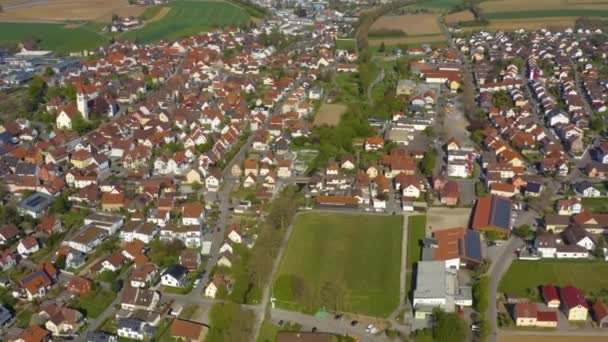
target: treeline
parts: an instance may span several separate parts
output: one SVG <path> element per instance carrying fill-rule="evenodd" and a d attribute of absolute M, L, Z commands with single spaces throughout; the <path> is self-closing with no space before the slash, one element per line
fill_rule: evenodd
<path fill-rule="evenodd" d="M 402 37 L 407 36 L 407 33 L 402 30 L 398 29 L 375 29 L 377 30 L 370 31 L 368 35 L 370 37 Z"/>
<path fill-rule="evenodd" d="M 358 24 L 356 33 L 357 45 L 360 50 L 364 50 L 369 48 L 368 36 L 372 25 L 378 18 L 392 11 L 397 10 L 402 7 L 416 3 L 421 0 L 400 0 L 387 4 L 386 4 L 361 14 Z"/>
<path fill-rule="evenodd" d="M 458 4 L 452 8 L 451 12 L 458 12 L 468 10 L 473 14 L 475 19 L 471 21 L 460 21 L 459 25 L 463 27 L 482 26 L 488 25 L 489 21 L 482 10 L 479 5 L 480 0 L 464 0 L 459 4 Z"/>

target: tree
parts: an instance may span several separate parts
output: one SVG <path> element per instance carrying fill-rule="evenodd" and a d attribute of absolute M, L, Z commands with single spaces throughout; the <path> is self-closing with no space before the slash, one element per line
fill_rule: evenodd
<path fill-rule="evenodd" d="M 70 210 L 71 204 L 67 197 L 67 194 L 62 193 L 62 194 L 58 196 L 52 204 L 51 209 L 50 209 L 52 213 L 59 214 L 64 214 Z"/>
<path fill-rule="evenodd" d="M 436 309 L 433 313 L 433 318 L 434 322 L 432 332 L 433 337 L 435 341 L 443 341 L 448 342 L 455 341 L 453 342 L 465 341 L 469 339 L 467 325 L 463 318 L 461 318 L 457 313 L 447 313 L 440 309 Z"/>
<path fill-rule="evenodd" d="M 437 149 L 433 148 L 426 153 L 425 153 L 420 163 L 419 167 L 422 173 L 426 176 L 432 176 L 435 168 L 436 162 L 438 156 Z"/>
<path fill-rule="evenodd" d="M 515 234 L 525 240 L 529 240 L 533 238 L 535 233 L 529 225 L 525 224 L 526 225 L 522 225 L 515 229 Z"/>
<path fill-rule="evenodd" d="M 66 265 L 66 256 L 67 255 L 63 254 L 56 259 L 55 266 L 56 267 L 59 269 L 65 269 Z"/>
<path fill-rule="evenodd" d="M 46 67 L 45 71 L 44 72 L 44 76 L 49 77 L 54 75 L 55 74 L 54 70 L 50 67 Z"/>
<path fill-rule="evenodd" d="M 598 235 L 597 240 L 596 246 L 594 252 L 595 257 L 597 258 L 604 259 L 605 255 L 605 250 L 604 252 L 605 244 L 605 240 L 602 234 Z"/>
<path fill-rule="evenodd" d="M 484 316 L 488 308 L 489 303 L 488 299 L 488 295 L 490 280 L 489 276 L 482 276 L 473 286 L 473 305 L 476 310 L 480 315 Z"/>
<path fill-rule="evenodd" d="M 382 41 L 378 50 L 379 52 L 384 53 L 386 51 L 386 47 L 384 41 Z"/>

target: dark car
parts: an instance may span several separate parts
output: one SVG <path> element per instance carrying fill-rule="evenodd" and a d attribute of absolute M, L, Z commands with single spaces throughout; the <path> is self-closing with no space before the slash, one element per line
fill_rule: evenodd
<path fill-rule="evenodd" d="M 284 321 L 283 320 L 279 320 L 278 324 L 279 326 L 283 325 Z"/>
<path fill-rule="evenodd" d="M 340 314 L 336 314 L 334 317 L 335 320 L 338 320 L 342 318 L 342 315 Z"/>
<path fill-rule="evenodd" d="M 313 333 L 317 331 L 317 328 L 315 327 L 314 326 L 311 330 Z"/>
<path fill-rule="evenodd" d="M 358 321 L 354 320 L 352 321 L 351 322 L 351 326 L 356 326 L 358 323 Z"/>

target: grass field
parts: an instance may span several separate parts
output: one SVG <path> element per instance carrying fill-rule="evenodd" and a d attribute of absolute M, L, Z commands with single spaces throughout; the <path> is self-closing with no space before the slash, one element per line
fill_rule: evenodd
<path fill-rule="evenodd" d="M 494 0 L 492 1 L 483 1 L 479 5 L 483 12 L 487 14 L 495 12 L 532 11 L 539 11 L 550 12 L 554 10 L 570 10 L 574 11 L 579 10 L 608 10 L 608 3 L 604 0 L 582 0 L 578 2 L 571 0 L 537 0 L 533 1 L 525 0 Z M 576 16 L 576 14 L 572 14 L 572 16 Z M 538 17 L 543 17 L 542 15 Z"/>
<path fill-rule="evenodd" d="M 85 312 L 87 316 L 91 318 L 95 318 L 99 316 L 112 302 L 115 298 L 116 294 L 112 292 L 103 290 L 97 290 L 82 298 L 77 301 L 74 307 L 81 310 Z"/>
<path fill-rule="evenodd" d="M 17 43 L 25 39 L 36 38 L 41 40 L 40 47 L 43 49 L 51 50 L 59 52 L 80 51 L 87 49 L 92 49 L 108 41 L 109 40 L 95 32 L 82 28 L 68 28 L 63 24 L 27 23 L 16 23 L 0 22 L 0 41 Z"/>
<path fill-rule="evenodd" d="M 408 243 L 406 269 L 406 293 L 409 294 L 410 290 L 414 288 L 414 284 L 412 282 L 412 278 L 415 264 L 420 261 L 422 250 L 421 240 L 425 238 L 426 216 L 422 215 L 410 216 L 408 224 Z"/>
<path fill-rule="evenodd" d="M 537 334 L 523 335 L 520 333 L 509 335 L 501 332 L 498 339 L 499 342 L 602 342 L 606 340 L 606 336 L 588 335 L 574 335 L 562 336 L 555 334 L 549 334 L 543 335 Z M 598 335 L 602 333 L 603 330 L 597 329 L 597 333 Z"/>
<path fill-rule="evenodd" d="M 608 199 L 604 198 L 582 198 L 582 204 L 584 208 L 591 211 L 591 212 L 598 213 L 608 213 Z"/>
<path fill-rule="evenodd" d="M 336 39 L 336 48 L 339 49 L 343 49 L 351 51 L 356 51 L 356 40 L 354 39 Z"/>
<path fill-rule="evenodd" d="M 273 296 L 277 298 L 277 306 L 305 312 L 313 313 L 325 306 L 328 311 L 335 307 L 330 301 L 335 301 L 338 310 L 372 316 L 383 317 L 388 315 L 397 307 L 399 299 L 401 246 L 402 236 L 402 216 L 390 216 L 353 215 L 318 212 L 310 212 L 298 217 L 277 277 L 273 287 Z"/>
<path fill-rule="evenodd" d="M 577 17 L 548 17 L 546 18 L 537 18 L 515 19 L 492 19 L 489 25 L 478 27 L 463 27 L 464 31 L 476 31 L 481 29 L 486 30 L 514 30 L 521 29 L 536 30 L 544 28 L 555 29 L 574 27 Z"/>
<path fill-rule="evenodd" d="M 315 116 L 313 124 L 316 126 L 327 125 L 333 126 L 337 125 L 340 121 L 341 117 L 347 109 L 347 106 L 342 104 L 331 104 L 323 103 L 320 108 L 318 112 Z"/>
<path fill-rule="evenodd" d="M 546 284 L 553 284 L 558 286 L 573 285 L 578 287 L 586 294 L 599 292 L 600 290 L 608 288 L 608 277 L 604 276 L 608 273 L 608 263 L 601 261 L 576 261 L 558 260 L 522 261 L 514 261 L 499 283 L 499 291 L 503 293 L 507 293 L 525 297 L 531 296 L 534 290 L 540 286 Z"/>
<path fill-rule="evenodd" d="M 408 37 L 396 38 L 376 39 L 370 38 L 369 42 L 370 46 L 375 47 L 379 47 L 383 43 L 387 46 L 399 45 L 403 44 L 409 46 L 407 47 L 419 46 L 423 44 L 442 43 L 447 41 L 445 36 L 442 34 L 435 34 L 431 35 L 409 36 Z"/>
<path fill-rule="evenodd" d="M 172 40 L 200 32 L 207 31 L 215 27 L 222 27 L 237 26 L 249 23 L 250 17 L 246 10 L 229 3 L 221 1 L 177 1 L 169 4 L 170 11 L 164 15 L 161 19 L 150 23 L 139 30 L 125 32 L 120 38 L 133 40 L 137 38 L 140 41 L 146 43 L 163 39 L 166 40 Z"/>

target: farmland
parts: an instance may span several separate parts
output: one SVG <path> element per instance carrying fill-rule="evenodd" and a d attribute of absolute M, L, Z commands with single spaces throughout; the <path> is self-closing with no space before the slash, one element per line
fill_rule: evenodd
<path fill-rule="evenodd" d="M 113 13 L 120 16 L 140 16 L 146 8 L 142 6 L 132 6 L 128 4 L 128 0 L 48 0 L 46 1 L 13 1 L 4 5 L 4 13 L 0 13 L 0 21 L 27 22 L 80 21 L 110 22 Z"/>
<path fill-rule="evenodd" d="M 498 291 L 524 297 L 532 297 L 536 299 L 537 287 L 546 284 L 552 284 L 557 286 L 574 285 L 580 288 L 586 295 L 597 294 L 608 287 L 608 279 L 604 276 L 608 271 L 608 263 L 601 261 L 594 262 L 586 260 L 580 261 L 558 260 L 542 260 L 538 261 L 514 261 L 510 268 L 500 281 Z"/>
<path fill-rule="evenodd" d="M 431 35 L 411 36 L 399 38 L 374 39 L 370 39 L 370 46 L 379 46 L 383 43 L 387 46 L 389 46 L 405 44 L 409 46 L 420 45 L 420 44 L 431 43 L 446 42 L 446 37 L 442 34 L 437 34 L 435 35 Z"/>
<path fill-rule="evenodd" d="M 120 38 L 133 40 L 136 39 L 144 43 L 160 40 L 173 40 L 185 36 L 208 30 L 217 27 L 239 26 L 248 23 L 250 18 L 246 10 L 226 2 L 220 1 L 178 1 L 170 4 L 170 11 L 161 18 L 146 25 L 142 29 L 126 32 Z"/>
<path fill-rule="evenodd" d="M 491 20 L 489 25 L 483 27 L 484 30 L 514 30 L 521 29 L 536 30 L 544 28 L 553 29 L 572 27 L 575 26 L 576 17 L 549 17 L 545 18 L 538 18 L 516 19 L 503 19 L 499 20 L 495 19 Z M 464 30 L 469 31 L 479 30 L 479 27 L 465 27 Z"/>
<path fill-rule="evenodd" d="M 486 15 L 488 19 L 518 19 L 535 18 L 558 17 L 580 17 L 584 16 L 593 17 L 608 17 L 608 9 L 601 10 L 583 9 L 572 9 L 570 10 L 549 10 L 527 11 L 505 12 L 487 13 Z"/>
<path fill-rule="evenodd" d="M 408 15 L 390 16 L 382 16 L 371 26 L 370 35 L 375 31 L 386 30 L 399 30 L 408 35 L 418 35 L 439 34 L 442 32 L 438 22 L 436 14 L 406 14 Z"/>
<path fill-rule="evenodd" d="M 273 296 L 277 298 L 277 306 L 312 313 L 325 306 L 327 310 L 335 310 L 384 317 L 390 314 L 398 306 L 402 229 L 402 216 L 386 216 L 354 215 L 318 212 L 312 212 L 301 215 L 297 218 L 292 236 L 289 242 L 277 277 L 273 287 Z"/>
<path fill-rule="evenodd" d="M 493 1 L 485 1 L 480 4 L 482 11 L 487 14 L 493 13 L 510 12 L 514 13 L 517 12 L 523 13 L 528 12 L 537 12 L 536 17 L 557 16 L 564 16 L 552 14 L 552 12 L 562 11 L 567 14 L 564 10 L 576 12 L 583 10 L 608 10 L 608 3 L 604 0 L 588 0 L 578 2 L 570 0 L 538 0 L 534 1 L 522 0 L 495 0 Z M 572 13 L 565 16 L 579 16 L 581 14 Z"/>
<path fill-rule="evenodd" d="M 327 125 L 334 126 L 338 124 L 342 115 L 347 109 L 346 105 L 340 104 L 331 104 L 323 103 L 320 109 L 316 115 L 314 121 L 315 126 Z"/>
<path fill-rule="evenodd" d="M 40 39 L 40 48 L 61 52 L 78 51 L 88 49 L 92 49 L 108 41 L 109 40 L 93 31 L 81 27 L 75 28 L 70 28 L 63 24 L 31 23 L 18 23 L 0 22 L 0 41 L 6 43 L 17 43 L 23 40 L 33 38 Z"/>

